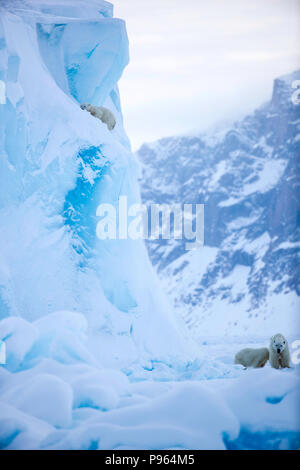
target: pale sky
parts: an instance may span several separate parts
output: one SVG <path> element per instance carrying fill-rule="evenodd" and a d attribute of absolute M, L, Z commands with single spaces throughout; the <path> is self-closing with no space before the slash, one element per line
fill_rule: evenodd
<path fill-rule="evenodd" d="M 112 0 L 114 7 L 114 16 L 126 20 L 130 51 L 130 61 L 121 78 L 119 84 L 125 128 L 135 150 L 144 142 L 149 142 L 167 136 L 202 131 L 217 123 L 238 118 L 248 113 L 271 97 L 273 78 L 300 68 L 300 0 Z"/>

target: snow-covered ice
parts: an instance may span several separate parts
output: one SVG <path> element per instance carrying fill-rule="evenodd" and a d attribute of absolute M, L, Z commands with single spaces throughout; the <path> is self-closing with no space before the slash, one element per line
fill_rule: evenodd
<path fill-rule="evenodd" d="M 0 448 L 5 449 L 167 449 L 299 448 L 299 367 L 281 371 L 272 370 L 269 366 L 262 370 L 246 371 L 233 363 L 234 353 L 246 343 L 258 344 L 267 342 L 267 338 L 192 338 L 181 318 L 173 312 L 154 273 L 143 243 L 135 240 L 101 241 L 96 237 L 96 208 L 102 202 L 118 205 L 119 196 L 126 195 L 129 202 L 139 202 L 138 165 L 124 130 L 117 83 L 128 60 L 128 43 L 124 21 L 112 17 L 112 5 L 102 0 L 20 0 L 16 3 L 4 0 L 1 4 L 0 37 L 0 79 L 6 83 L 6 102 L 0 105 L 1 126 L 0 131 L 0 339 L 6 343 L 6 364 L 0 366 Z M 81 110 L 79 104 L 83 101 L 105 106 L 112 110 L 117 119 L 117 125 L 111 133 L 103 123 Z M 231 285 L 239 279 L 238 289 L 243 289 L 246 273 L 238 270 L 224 281 Z M 203 263 L 207 265 L 215 259 L 214 248 L 204 251 Z M 269 180 L 272 185 L 282 170 L 280 161 Z M 224 169 L 221 165 L 215 178 L 220 178 Z"/>

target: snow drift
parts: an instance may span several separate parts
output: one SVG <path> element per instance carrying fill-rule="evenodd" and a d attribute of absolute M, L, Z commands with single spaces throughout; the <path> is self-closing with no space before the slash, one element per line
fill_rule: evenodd
<path fill-rule="evenodd" d="M 287 371 L 278 397 L 270 392 L 280 371 L 271 371 L 262 381 L 259 395 L 252 386 L 248 408 L 239 392 L 241 369 L 233 364 L 230 357 L 213 357 L 210 352 L 196 360 L 196 349 L 185 335 L 184 325 L 171 312 L 154 275 L 142 242 L 129 240 L 99 240 L 96 236 L 96 208 L 102 201 L 117 206 L 120 196 L 127 195 L 129 203 L 139 202 L 138 166 L 123 128 L 117 83 L 128 60 L 128 44 L 124 22 L 112 17 L 112 5 L 101 0 L 22 0 L 1 2 L 0 43 L 0 80 L 6 84 L 6 102 L 0 105 L 1 120 L 0 139 L 0 339 L 6 343 L 6 364 L 0 366 L 0 448 L 5 449 L 205 448 L 251 447 L 258 432 L 264 434 L 262 446 L 292 448 L 299 446 L 298 421 L 292 416 L 299 389 L 297 371 Z M 109 108 L 117 118 L 117 125 L 111 133 L 107 126 L 80 109 L 79 102 L 89 102 Z M 270 415 L 275 408 L 285 413 L 276 432 L 282 433 L 275 443 L 267 428 Z M 260 413 L 257 421 L 248 411 L 252 405 L 258 407 Z M 256 377 L 246 376 L 241 389 L 246 390 Z M 230 383 L 217 379 L 232 378 Z M 210 385 L 202 380 L 211 379 Z"/>

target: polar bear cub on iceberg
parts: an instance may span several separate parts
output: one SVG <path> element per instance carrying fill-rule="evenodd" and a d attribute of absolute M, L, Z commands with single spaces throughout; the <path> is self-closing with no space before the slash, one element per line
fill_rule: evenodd
<path fill-rule="evenodd" d="M 109 109 L 102 106 L 95 106 L 88 103 L 83 103 L 80 105 L 81 109 L 86 110 L 93 116 L 99 119 L 104 123 L 106 124 L 109 130 L 111 130 L 115 128 L 116 122 L 115 116 L 113 114 Z"/>
<path fill-rule="evenodd" d="M 235 364 L 242 364 L 245 368 L 252 367 L 257 368 L 264 367 L 269 358 L 269 352 L 268 348 L 259 348 L 255 349 L 251 348 L 245 348 L 238 352 L 235 356 Z"/>
<path fill-rule="evenodd" d="M 285 337 L 281 334 L 277 334 L 272 336 L 270 340 L 270 366 L 277 369 L 282 368 L 290 368 L 290 354 L 289 349 L 288 342 Z"/>

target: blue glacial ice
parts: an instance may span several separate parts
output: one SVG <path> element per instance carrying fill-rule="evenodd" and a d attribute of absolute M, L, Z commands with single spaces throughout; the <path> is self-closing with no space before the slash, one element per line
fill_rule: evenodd
<path fill-rule="evenodd" d="M 72 2 L 42 2 L 30 1 L 13 6 L 9 1 L 4 8 L 1 23 L 3 49 L 1 56 L 1 78 L 6 84 L 7 98 L 5 104 L 1 105 L 1 193 L 0 197 L 1 217 L 1 272 L 0 276 L 1 316 L 14 315 L 32 321 L 59 310 L 82 312 L 88 320 L 90 330 L 104 336 L 106 342 L 114 336 L 116 357 L 121 353 L 125 362 L 128 350 L 131 358 L 178 355 L 180 347 L 180 335 L 160 292 L 142 242 L 128 240 L 114 241 L 100 241 L 96 235 L 96 208 L 102 202 L 111 203 L 117 207 L 119 196 L 128 196 L 128 203 L 139 202 L 140 198 L 137 180 L 138 166 L 123 128 L 117 83 L 128 60 L 128 41 L 124 21 L 110 17 L 113 8 L 106 2 L 90 2 L 85 8 L 73 7 Z M 110 133 L 105 125 L 80 109 L 79 104 L 83 101 L 105 106 L 112 110 L 117 118 L 117 127 Z M 168 330 L 168 345 L 164 339 Z"/>

